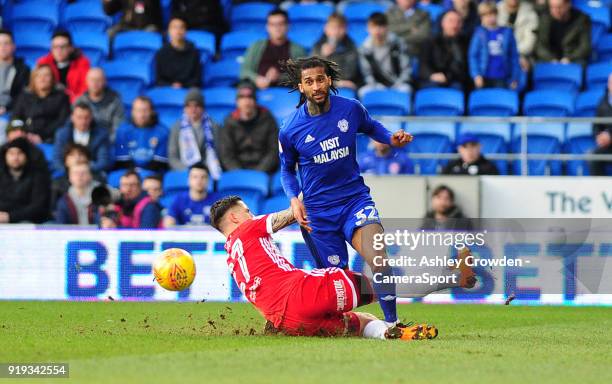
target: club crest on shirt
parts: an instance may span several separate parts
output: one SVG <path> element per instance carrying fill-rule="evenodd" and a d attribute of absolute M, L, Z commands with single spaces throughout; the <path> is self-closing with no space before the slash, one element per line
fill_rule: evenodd
<path fill-rule="evenodd" d="M 158 143 L 158 138 L 156 137 L 151 137 L 149 140 L 149 146 L 152 147 L 156 147 Z"/>
<path fill-rule="evenodd" d="M 340 131 L 344 133 L 348 131 L 349 127 L 349 123 L 348 122 L 346 119 L 342 119 L 340 120 L 339 120 L 337 125 L 340 130 Z"/>
<path fill-rule="evenodd" d="M 340 262 L 340 256 L 338 255 L 332 255 L 328 256 L 328 262 L 333 265 L 338 265 Z"/>

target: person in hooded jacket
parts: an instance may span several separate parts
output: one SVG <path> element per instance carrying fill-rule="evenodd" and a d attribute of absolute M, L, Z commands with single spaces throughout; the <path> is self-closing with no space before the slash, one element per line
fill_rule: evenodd
<path fill-rule="evenodd" d="M 21 137 L 13 140 L 0 147 L 0 223 L 19 223 L 23 222 L 42 223 L 48 219 L 50 190 L 47 174 L 42 170 L 37 168 L 30 160 L 29 142 L 26 138 Z"/>

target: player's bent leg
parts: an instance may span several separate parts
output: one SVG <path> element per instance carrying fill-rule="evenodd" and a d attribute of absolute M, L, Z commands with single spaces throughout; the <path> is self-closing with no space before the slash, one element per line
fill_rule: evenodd
<path fill-rule="evenodd" d="M 387 257 L 384 245 L 381 250 L 376 250 L 374 246 L 374 240 L 375 236 L 385 233 L 382 227 L 379 223 L 373 223 L 357 228 L 353 233 L 351 242 L 353 247 L 361 256 L 371 269 L 373 275 L 388 276 L 392 276 L 392 269 L 384 261 Z M 385 283 L 379 283 L 373 282 L 373 288 L 377 295 L 382 310 L 388 323 L 393 323 L 397 322 L 396 302 L 396 286 L 392 279 L 376 279 Z"/>

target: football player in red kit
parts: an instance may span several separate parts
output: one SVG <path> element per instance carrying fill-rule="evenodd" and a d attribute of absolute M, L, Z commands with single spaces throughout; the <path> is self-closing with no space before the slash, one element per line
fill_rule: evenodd
<path fill-rule="evenodd" d="M 271 214 L 255 217 L 243 201 L 237 196 L 229 196 L 215 202 L 211 208 L 211 224 L 227 237 L 225 248 L 229 256 L 227 260 L 229 270 L 243 294 L 278 331 L 290 335 L 317 336 L 362 336 L 368 338 L 414 340 L 435 338 L 439 331 L 433 326 L 425 324 L 391 327 L 371 314 L 352 311 L 357 307 L 371 303 L 374 299 L 372 288 L 367 278 L 357 273 L 337 268 L 316 269 L 309 271 L 295 268 L 280 252 L 274 243 L 271 234 L 295 222 L 291 209 Z"/>

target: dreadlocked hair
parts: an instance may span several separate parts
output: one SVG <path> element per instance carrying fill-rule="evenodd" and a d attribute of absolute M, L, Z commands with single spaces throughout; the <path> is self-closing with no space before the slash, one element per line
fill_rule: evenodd
<path fill-rule="evenodd" d="M 292 59 L 291 58 L 281 63 L 281 69 L 284 74 L 281 85 L 291 88 L 291 93 L 300 90 L 298 86 L 301 82 L 301 72 L 306 69 L 323 67 L 327 76 L 330 76 L 332 80 L 331 91 L 335 94 L 339 93 L 337 89 L 334 85 L 335 82 L 341 79 L 341 75 L 338 64 L 330 60 L 327 60 L 318 56 L 311 56 L 311 57 Z M 306 102 L 306 98 L 304 94 L 301 94 L 299 102 L 296 107 L 297 109 Z"/>

